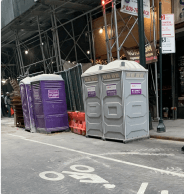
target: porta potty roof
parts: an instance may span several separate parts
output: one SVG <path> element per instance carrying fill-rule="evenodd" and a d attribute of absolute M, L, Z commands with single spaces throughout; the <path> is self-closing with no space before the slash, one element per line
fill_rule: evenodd
<path fill-rule="evenodd" d="M 24 84 L 30 84 L 32 78 L 31 77 L 28 77 L 24 78 L 24 79 L 20 81 L 19 85 Z"/>
<path fill-rule="evenodd" d="M 33 82 L 45 80 L 45 81 L 50 80 L 60 80 L 60 81 L 64 79 L 60 76 L 62 75 L 48 74 L 42 74 L 37 76 L 36 76 L 31 79 L 31 82 Z"/>
<path fill-rule="evenodd" d="M 120 71 L 148 71 L 145 68 L 138 63 L 134 61 L 122 60 L 115 60 L 115 61 L 108 63 L 110 64 L 104 65 L 100 65 L 98 64 L 89 68 L 89 69 L 82 74 L 82 77 L 93 75 L 104 73 Z"/>

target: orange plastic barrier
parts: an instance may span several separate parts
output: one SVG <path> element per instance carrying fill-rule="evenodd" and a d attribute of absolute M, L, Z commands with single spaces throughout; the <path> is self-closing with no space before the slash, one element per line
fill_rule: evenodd
<path fill-rule="evenodd" d="M 81 112 L 68 112 L 69 122 L 69 126 L 71 130 L 71 131 L 77 134 L 85 136 L 86 134 L 86 126 L 85 117 L 85 113 Z"/>
<path fill-rule="evenodd" d="M 14 111 L 11 107 L 11 115 L 15 114 L 14 113 Z"/>

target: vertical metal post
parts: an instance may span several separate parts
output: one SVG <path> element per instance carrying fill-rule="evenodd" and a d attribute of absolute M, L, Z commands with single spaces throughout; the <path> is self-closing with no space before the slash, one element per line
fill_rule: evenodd
<path fill-rule="evenodd" d="M 107 25 L 106 12 L 106 8 L 104 4 L 103 9 L 103 13 L 105 28 L 106 42 L 107 56 L 107 61 L 109 64 L 110 60 L 109 53 L 110 55 L 109 46 L 109 42 L 108 44 L 109 40 L 109 39 L 107 31 Z"/>
<path fill-rule="evenodd" d="M 19 60 L 20 64 L 21 74 L 24 75 L 25 74 L 23 64 L 22 53 L 21 52 L 20 45 L 18 37 L 18 33 L 16 30 L 15 34 L 16 38 L 16 46 Z"/>
<path fill-rule="evenodd" d="M 43 35 L 45 35 L 46 44 L 47 52 L 50 59 L 51 57 L 50 61 L 50 65 L 48 64 L 47 66 L 51 74 L 52 72 L 53 74 L 52 64 L 52 60 L 49 46 L 49 42 L 47 32 Z"/>
<path fill-rule="evenodd" d="M 20 76 L 21 72 L 20 67 L 18 63 L 18 58 L 16 50 L 18 49 L 15 49 L 14 53 L 15 51 L 15 59 L 17 68 L 17 72 Z"/>
<path fill-rule="evenodd" d="M 176 82 L 175 78 L 176 74 L 176 70 L 175 66 L 176 68 L 175 59 L 175 55 L 173 52 L 171 55 L 171 77 L 172 81 L 171 79 L 172 83 L 172 107 L 176 107 L 176 93 L 175 95 L 176 91 Z M 176 118 L 177 120 L 177 109 L 172 111 L 174 121 Z M 172 1 L 172 13 L 174 13 L 174 1 Z"/>
<path fill-rule="evenodd" d="M 55 14 L 55 10 L 53 10 L 53 16 L 55 27 L 56 40 L 57 44 L 58 52 L 59 61 L 60 65 L 59 65 L 62 72 L 64 70 L 63 65 L 61 59 L 61 55 L 60 48 L 59 39 L 57 27 L 57 23 Z"/>
<path fill-rule="evenodd" d="M 52 55 L 51 62 L 51 66 L 52 72 L 54 72 L 53 67 L 53 62 L 54 50 L 53 52 L 54 48 L 52 48 L 52 52 L 51 50 L 52 54 L 51 57 Z"/>
<path fill-rule="evenodd" d="M 0 62 L 0 94 L 1 96 L 1 83 L 2 79 L 1 81 L 2 77 L 1 64 Z M 0 119 L 3 115 L 2 114 L 1 99 L 0 97 L 0 99 Z M 0 41 L 1 39 L 1 20 L 0 22 Z M 0 56 L 0 60 L 1 62 L 1 54 Z M 0 6 L 0 11 L 1 9 L 1 4 Z M 1 52 L 1 47 L 0 49 L 0 54 Z M 0 191 L 1 193 L 1 189 L 0 187 Z"/>
<path fill-rule="evenodd" d="M 138 19 L 139 35 L 139 45 L 140 59 L 140 63 L 145 69 L 146 67 L 145 52 L 145 40 L 144 27 L 144 23 L 143 8 L 143 0 L 138 0 Z"/>
<path fill-rule="evenodd" d="M 93 56 L 94 64 L 96 64 L 96 55 L 95 51 L 94 38 L 93 28 L 92 19 L 91 12 L 90 14 L 90 20 L 91 28 L 92 38 L 92 42 Z"/>
<path fill-rule="evenodd" d="M 76 62 L 78 62 L 77 53 L 76 42 L 75 38 L 75 34 L 73 25 L 73 21 L 71 21 L 72 31 L 74 43 L 75 54 L 75 58 Z"/>
<path fill-rule="evenodd" d="M 18 59 L 17 57 L 18 61 L 19 65 L 18 63 L 20 70 L 20 74 L 22 74 L 23 76 L 22 66 L 21 62 L 20 57 L 18 46 L 19 44 L 18 43 L 17 36 L 17 32 L 15 32 L 16 40 L 16 48 Z"/>
<path fill-rule="evenodd" d="M 16 44 L 17 56 L 18 56 L 17 60 L 19 64 L 18 63 L 20 72 L 20 74 L 24 75 L 23 74 L 23 72 L 21 63 L 20 56 L 18 48 L 17 44 L 18 45 L 16 40 Z"/>
<path fill-rule="evenodd" d="M 155 82 L 156 96 L 156 114 L 158 120 L 159 118 L 159 114 L 158 99 L 158 84 L 157 69 L 157 62 L 155 62 Z M 155 0 L 152 0 L 153 14 L 153 35 L 154 41 L 155 51 L 156 49 L 156 42 L 157 44 L 156 35 L 156 26 L 155 17 L 155 13 L 154 6 L 155 8 L 154 1 Z"/>
<path fill-rule="evenodd" d="M 89 20 L 88 13 L 86 16 L 88 29 L 89 43 L 90 55 L 92 61 L 92 56 L 91 43 L 91 38 L 89 24 Z"/>
<path fill-rule="evenodd" d="M 24 66 L 22 55 L 21 49 L 19 43 L 20 45 L 19 40 L 19 38 L 18 41 L 18 49 L 20 57 L 20 61 L 21 63 L 23 75 L 25 75 L 25 71 Z M 17 37 L 18 38 L 18 34 Z"/>
<path fill-rule="evenodd" d="M 53 45 L 55 52 L 56 61 L 57 69 L 58 73 L 60 70 L 59 69 L 59 65 L 58 56 L 57 47 L 55 43 L 56 39 L 55 32 L 55 28 L 53 19 L 53 15 L 51 13 L 51 20 L 53 31 L 52 35 L 53 33 Z"/>
<path fill-rule="evenodd" d="M 163 3 L 159 2 L 159 29 L 160 27 L 159 32 L 160 33 L 159 36 L 160 36 L 159 41 L 160 44 L 159 45 L 160 49 L 159 47 L 160 54 L 159 58 L 160 72 L 160 116 L 159 123 L 157 127 L 157 132 L 165 132 L 166 130 L 165 126 L 163 122 L 162 113 L 162 17 L 161 19 L 162 15 L 162 4 Z"/>
<path fill-rule="evenodd" d="M 118 37 L 119 39 L 118 32 L 117 20 L 116 9 L 116 0 L 113 0 L 112 2 L 112 6 L 114 10 L 114 20 L 115 28 L 116 42 L 117 57 L 117 59 L 120 59 L 119 48 L 119 41 Z"/>
<path fill-rule="evenodd" d="M 42 38 L 40 32 L 40 27 L 39 20 L 39 16 L 37 16 L 38 32 L 39 32 L 40 46 L 42 55 L 44 67 L 44 73 L 47 73 L 47 70 L 45 62 L 45 57 L 42 43 Z"/>
<path fill-rule="evenodd" d="M 172 88 L 172 107 L 175 107 L 175 54 L 171 54 L 171 80 L 172 84 L 171 82 Z M 174 121 L 176 119 L 175 114 L 177 110 L 172 110 L 172 114 Z"/>

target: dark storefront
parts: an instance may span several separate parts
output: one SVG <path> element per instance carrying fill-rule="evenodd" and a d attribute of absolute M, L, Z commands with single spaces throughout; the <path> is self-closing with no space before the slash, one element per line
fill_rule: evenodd
<path fill-rule="evenodd" d="M 177 38 L 176 45 L 177 52 L 176 55 L 176 95 L 177 99 L 176 102 L 178 109 L 178 118 L 180 118 L 184 119 L 184 35 L 181 37 Z"/>

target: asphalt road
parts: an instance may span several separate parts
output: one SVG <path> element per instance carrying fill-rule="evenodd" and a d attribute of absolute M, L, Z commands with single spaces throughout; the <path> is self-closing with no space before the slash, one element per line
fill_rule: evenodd
<path fill-rule="evenodd" d="M 149 139 L 137 141 L 126 144 L 113 141 L 104 141 L 94 138 L 88 138 L 69 132 L 56 133 L 48 135 L 44 134 L 30 133 L 18 128 L 13 127 L 13 119 L 2 119 L 1 132 L 1 149 L 2 155 L 1 164 L 2 194 L 66 194 L 107 194 L 111 193 L 116 194 L 184 194 L 184 153 L 181 152 L 181 148 L 184 143 L 164 140 Z"/>

